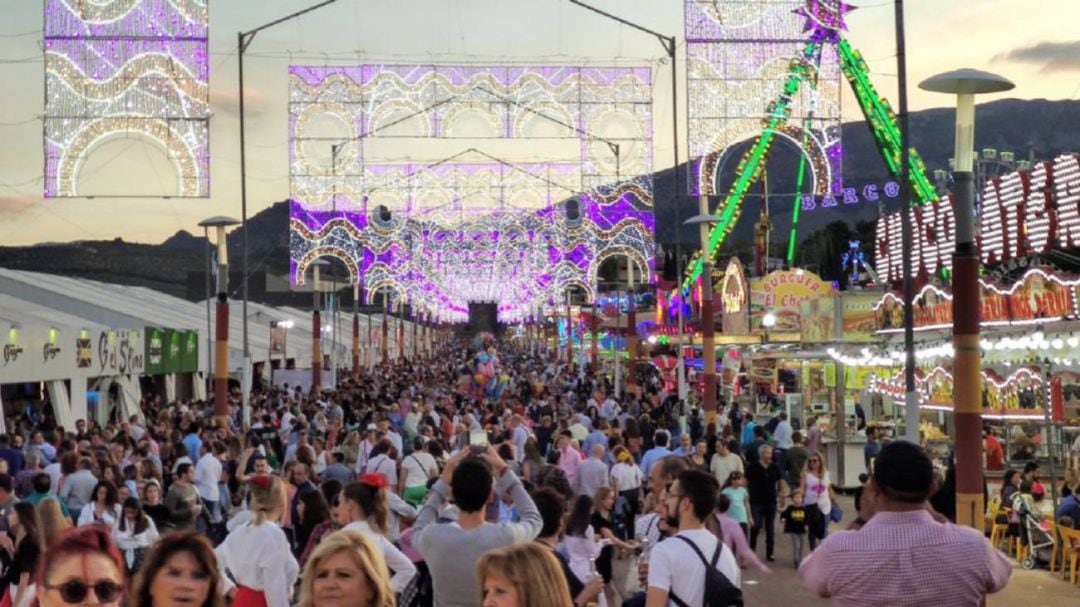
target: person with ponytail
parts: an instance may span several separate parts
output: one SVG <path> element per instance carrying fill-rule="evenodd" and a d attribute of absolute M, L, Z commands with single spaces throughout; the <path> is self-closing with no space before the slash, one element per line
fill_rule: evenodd
<path fill-rule="evenodd" d="M 299 576 L 299 566 L 291 551 L 289 541 L 279 524 L 286 511 L 286 490 L 283 480 L 274 476 L 256 475 L 248 480 L 250 520 L 232 530 L 216 551 L 225 593 L 232 595 L 232 607 L 286 607 L 290 606 L 291 592 Z"/>
<path fill-rule="evenodd" d="M 400 593 L 407 587 L 418 571 L 410 559 L 401 552 L 386 536 L 389 529 L 390 512 L 387 494 L 389 483 L 381 474 L 367 473 L 360 476 L 359 480 L 349 484 L 343 490 L 340 497 L 341 501 L 337 512 L 344 531 L 357 531 L 366 535 L 376 546 L 383 555 L 392 574 L 391 585 L 395 593 Z"/>

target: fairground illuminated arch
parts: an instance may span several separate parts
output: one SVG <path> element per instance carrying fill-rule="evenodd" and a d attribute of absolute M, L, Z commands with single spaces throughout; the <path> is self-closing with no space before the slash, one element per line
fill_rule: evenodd
<path fill-rule="evenodd" d="M 291 67 L 290 95 L 293 281 L 312 250 L 338 249 L 339 255 L 355 260 L 366 292 L 378 287 L 401 292 L 410 304 L 442 320 L 457 321 L 466 318 L 469 302 L 495 302 L 504 321 L 524 319 L 570 284 L 593 284 L 598 258 L 629 252 L 651 280 L 653 269 L 651 74 L 648 68 L 621 68 L 367 65 L 355 67 Z M 379 158 L 378 147 L 398 140 L 407 141 L 414 155 L 460 147 L 430 161 L 405 163 Z M 336 138 L 310 131 L 311 118 L 329 113 L 341 119 L 340 107 L 355 108 Z M 311 156 L 321 146 L 332 151 L 337 163 L 316 162 Z M 490 144 L 497 140 L 520 142 L 518 147 Z M 563 201 L 577 200 L 573 212 Z"/>

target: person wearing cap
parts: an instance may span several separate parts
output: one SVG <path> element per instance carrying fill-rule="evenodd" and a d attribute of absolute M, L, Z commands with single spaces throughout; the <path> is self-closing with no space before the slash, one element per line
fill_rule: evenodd
<path fill-rule="evenodd" d="M 931 605 L 974 606 L 980 604 L 985 595 L 1003 589 L 1010 579 L 1012 568 L 1007 558 L 989 543 L 980 531 L 937 520 L 927 504 L 934 484 L 933 464 L 922 448 L 907 442 L 894 442 L 882 448 L 875 460 L 874 470 L 863 493 L 860 529 L 833 532 L 803 561 L 798 570 L 804 585 L 818 596 L 831 598 L 836 606 L 887 605 Z"/>
<path fill-rule="evenodd" d="M 363 440 L 360 445 L 354 470 L 355 474 L 360 474 L 364 472 L 372 450 L 378 441 L 378 429 L 375 423 L 369 423 L 366 427 Z"/>

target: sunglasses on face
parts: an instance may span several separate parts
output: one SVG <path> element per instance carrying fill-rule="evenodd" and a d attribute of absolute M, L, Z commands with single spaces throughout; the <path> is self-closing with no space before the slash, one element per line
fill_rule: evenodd
<path fill-rule="evenodd" d="M 123 591 L 123 586 L 107 580 L 97 582 L 93 584 L 88 584 L 81 580 L 72 580 L 56 586 L 45 586 L 49 589 L 58 590 L 63 601 L 70 604 L 77 604 L 83 602 L 91 589 L 99 602 L 104 603 L 109 603 L 117 600 Z"/>

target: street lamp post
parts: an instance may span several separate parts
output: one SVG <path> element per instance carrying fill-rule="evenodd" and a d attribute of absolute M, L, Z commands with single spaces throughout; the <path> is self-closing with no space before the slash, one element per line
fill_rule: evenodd
<path fill-rule="evenodd" d="M 1014 84 L 1001 76 L 972 69 L 963 69 L 936 75 L 920 83 L 919 87 L 927 91 L 955 94 L 957 99 L 954 162 L 954 207 L 956 242 L 953 258 L 953 300 L 954 392 L 957 523 L 982 529 L 984 512 L 983 498 L 982 439 L 981 424 L 982 392 L 980 336 L 980 291 L 978 280 L 980 258 L 974 231 L 974 180 L 973 169 L 975 109 L 974 96 L 978 94 L 1000 92 L 1014 88 Z"/>
<path fill-rule="evenodd" d="M 702 303 L 701 308 L 703 343 L 703 404 L 707 421 L 714 421 L 717 409 L 716 380 L 715 333 L 713 305 L 712 257 L 708 252 L 708 240 L 711 226 L 722 220 L 719 216 L 708 214 L 708 198 L 702 195 L 699 199 L 699 214 L 685 221 L 684 224 L 698 226 L 700 234 L 703 267 L 702 272 Z"/>
<path fill-rule="evenodd" d="M 217 294 L 215 340 L 214 391 L 214 416 L 220 427 L 227 428 L 227 418 L 229 413 L 228 390 L 228 353 L 229 322 L 228 285 L 228 252 L 226 228 L 241 223 L 235 219 L 222 216 L 214 216 L 199 223 L 200 227 L 215 229 L 217 253 Z"/>

